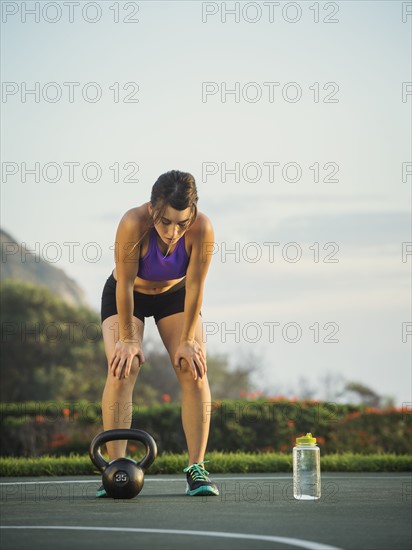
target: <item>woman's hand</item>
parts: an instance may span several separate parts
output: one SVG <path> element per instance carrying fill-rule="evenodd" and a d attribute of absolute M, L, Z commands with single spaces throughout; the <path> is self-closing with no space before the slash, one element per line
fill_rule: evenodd
<path fill-rule="evenodd" d="M 139 366 L 143 364 L 145 360 L 140 340 L 127 340 L 120 340 L 116 343 L 114 352 L 110 364 L 110 370 L 111 374 L 120 380 L 122 377 L 127 378 L 129 377 L 132 363 L 134 357 L 137 356 L 139 361 Z"/>
<path fill-rule="evenodd" d="M 180 363 L 181 359 L 185 359 L 193 373 L 194 380 L 197 380 L 198 377 L 203 378 L 207 371 L 206 358 L 200 345 L 194 340 L 192 341 L 186 341 L 180 342 L 175 355 L 174 361 L 174 365 L 176 368 L 180 368 Z"/>

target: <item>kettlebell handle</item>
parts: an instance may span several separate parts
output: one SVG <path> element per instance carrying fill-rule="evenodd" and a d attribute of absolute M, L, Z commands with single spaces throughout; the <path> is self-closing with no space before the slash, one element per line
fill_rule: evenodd
<path fill-rule="evenodd" d="M 134 440 L 142 442 L 145 446 L 146 450 L 146 454 L 142 460 L 136 464 L 145 471 L 153 462 L 157 455 L 157 448 L 155 440 L 147 432 L 136 429 L 112 429 L 97 434 L 92 441 L 89 448 L 89 455 L 91 460 L 99 470 L 103 472 L 109 464 L 103 457 L 100 452 L 100 448 L 105 442 L 120 440 Z"/>

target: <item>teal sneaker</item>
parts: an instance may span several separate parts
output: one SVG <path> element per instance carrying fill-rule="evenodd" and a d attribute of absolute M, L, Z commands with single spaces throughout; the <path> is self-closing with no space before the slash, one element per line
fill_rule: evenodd
<path fill-rule="evenodd" d="M 108 496 L 105 489 L 103 485 L 101 485 L 97 491 L 96 493 L 96 497 L 99 498 L 108 498 Z"/>
<path fill-rule="evenodd" d="M 204 469 L 201 465 L 209 461 L 204 461 L 199 463 L 195 463 L 187 467 L 182 471 L 186 473 L 187 482 L 186 489 L 186 495 L 193 496 L 207 496 L 212 495 L 219 496 L 219 491 L 216 485 L 208 477 L 209 472 Z"/>

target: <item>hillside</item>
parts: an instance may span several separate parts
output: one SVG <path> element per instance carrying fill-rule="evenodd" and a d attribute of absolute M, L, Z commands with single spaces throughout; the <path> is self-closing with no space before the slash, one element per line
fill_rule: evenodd
<path fill-rule="evenodd" d="M 67 276 L 63 270 L 29 252 L 34 249 L 31 242 L 27 242 L 28 253 L 25 254 L 26 247 L 19 243 L 4 230 L 0 229 L 1 255 L 1 276 L 2 280 L 9 279 L 26 281 L 45 286 L 52 292 L 59 296 L 68 303 L 75 306 L 83 306 L 90 307 L 85 298 L 84 292 L 75 281 Z"/>

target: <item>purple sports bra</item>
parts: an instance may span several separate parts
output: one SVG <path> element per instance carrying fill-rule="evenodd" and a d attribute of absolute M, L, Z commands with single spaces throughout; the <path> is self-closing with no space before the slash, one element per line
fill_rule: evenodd
<path fill-rule="evenodd" d="M 186 275 L 189 258 L 186 252 L 184 235 L 179 239 L 175 248 L 171 254 L 165 257 L 159 249 L 157 242 L 157 230 L 153 227 L 150 234 L 149 245 L 148 251 L 144 256 L 140 258 L 137 276 L 146 280 L 159 281 L 177 279 Z"/>

